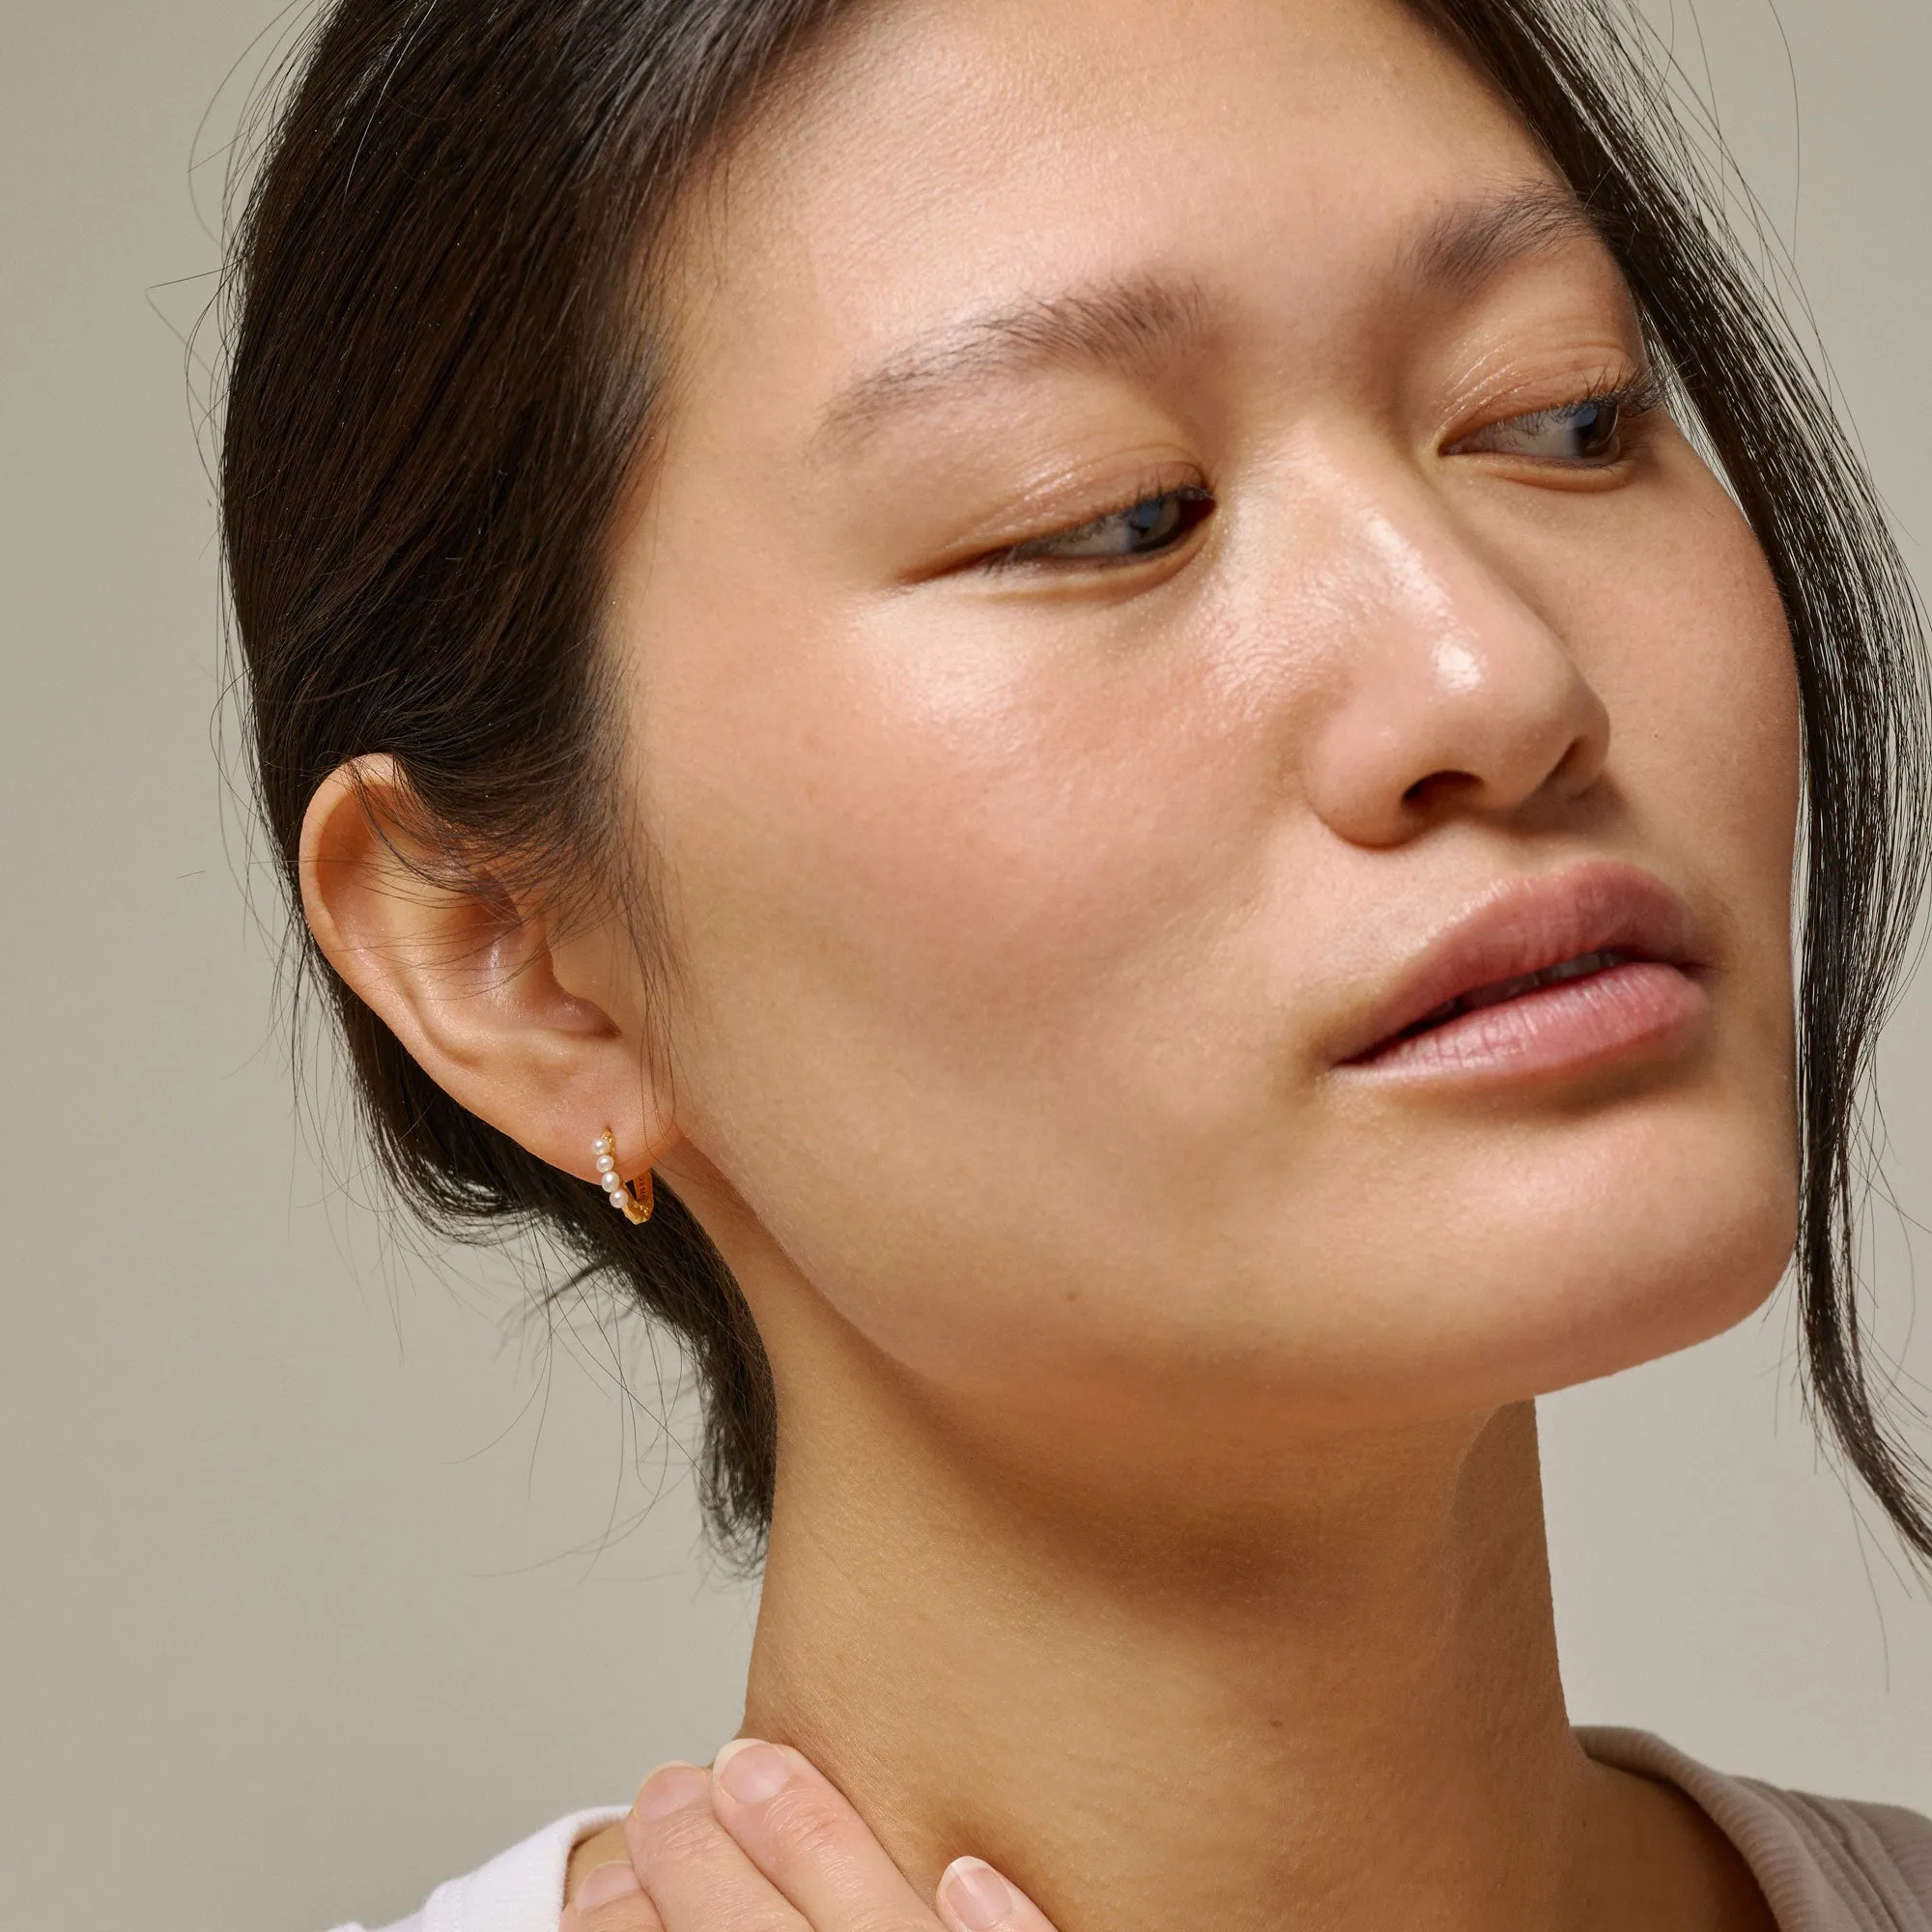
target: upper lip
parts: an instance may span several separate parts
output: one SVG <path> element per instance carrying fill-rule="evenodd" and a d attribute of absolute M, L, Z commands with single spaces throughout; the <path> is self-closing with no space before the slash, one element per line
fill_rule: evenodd
<path fill-rule="evenodd" d="M 1368 1059 L 1440 1008 L 1458 999 L 1602 951 L 1685 968 L 1695 964 L 1693 921 L 1683 900 L 1652 873 L 1630 864 L 1589 860 L 1545 873 L 1506 881 L 1447 925 L 1402 974 L 1395 987 L 1353 1027 L 1336 1058 L 1342 1063 Z"/>

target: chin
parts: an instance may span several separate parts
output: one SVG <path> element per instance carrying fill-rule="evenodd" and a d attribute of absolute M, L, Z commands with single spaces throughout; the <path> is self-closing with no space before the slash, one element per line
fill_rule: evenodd
<path fill-rule="evenodd" d="M 1694 1091 L 1631 1096 L 1622 1104 L 1509 1121 L 1406 1121 L 1397 1134 L 1362 1136 L 1268 1216 L 1247 1224 L 1256 1242 L 1230 1286 L 1266 1340 L 1251 1359 L 1286 1409 L 1345 1426 L 1432 1420 L 1480 1412 L 1611 1375 L 1711 1339 L 1764 1305 L 1787 1271 L 1796 1233 L 1797 1169 L 1792 1122 L 1781 1095 L 1711 1084 Z M 1240 1314 L 1232 1304 L 1214 1312 L 1232 1321 Z"/>
<path fill-rule="evenodd" d="M 1796 1233 L 1796 1174 L 1786 1135 L 1694 1120 L 1633 1120 L 1619 1135 L 1586 1135 L 1541 1165 L 1529 1159 L 1517 1168 L 1512 1186 L 1485 1190 L 1478 1214 L 1468 1216 L 1471 1333 L 1462 1379 L 1489 1384 L 1489 1401 L 1521 1400 L 1610 1375 L 1712 1339 L 1765 1305 L 1789 1267 Z"/>

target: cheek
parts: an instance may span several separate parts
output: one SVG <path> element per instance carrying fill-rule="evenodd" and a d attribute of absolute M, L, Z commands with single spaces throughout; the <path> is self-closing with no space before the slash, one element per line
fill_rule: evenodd
<path fill-rule="evenodd" d="M 983 608 L 953 614 L 936 598 L 912 623 L 902 603 L 812 636 L 778 610 L 709 627 L 707 646 L 741 663 L 654 667 L 647 709 L 650 789 L 674 876 L 689 1005 L 678 1044 L 688 1131 L 816 1289 L 900 1361 L 946 1361 L 956 1374 L 973 1349 L 1089 1360 L 1145 1325 L 1135 1311 L 1173 1302 L 1172 1293 L 1128 1284 L 1128 1271 L 1195 1242 L 1163 1167 L 1192 1148 L 1219 1173 L 1232 1121 L 1250 1127 L 1280 1099 L 1266 1069 L 1281 1065 L 1281 1011 L 1258 997 L 1270 971 L 1244 925 L 1280 858 L 1285 753 L 1279 735 L 1237 717 L 1238 694 L 1204 671 L 1176 611 L 1096 647 L 1090 613 L 1078 640 L 1041 649 L 1036 613 L 1025 651 Z M 1106 1323 L 1093 1321 L 1094 1278 L 1117 1284 Z"/>
<path fill-rule="evenodd" d="M 1621 743 L 1612 757 L 1638 837 L 1694 870 L 1719 969 L 1718 1025 L 1742 1095 L 1754 1096 L 1767 1141 L 1781 1143 L 1792 1135 L 1793 1070 L 1792 888 L 1802 779 L 1800 699 L 1789 625 L 1764 554 L 1737 506 L 1698 464 L 1682 494 L 1680 510 L 1645 548 L 1620 632 L 1627 644 L 1605 644 L 1602 676 Z"/>
<path fill-rule="evenodd" d="M 1676 843 L 1690 831 L 1704 844 L 1711 877 L 1735 902 L 1742 942 L 1761 947 L 1775 925 L 1783 948 L 1800 789 L 1800 696 L 1788 624 L 1766 559 L 1740 510 L 1687 448 L 1676 460 L 1683 471 L 1662 516 L 1652 516 L 1592 591 L 1599 611 L 1577 611 L 1565 634 L 1589 638 L 1589 673 L 1609 706 L 1615 737 L 1612 762 L 1642 830 Z"/>
<path fill-rule="evenodd" d="M 980 1077 L 1033 1067 L 1045 1040 L 1064 1054 L 1124 981 L 1142 980 L 1153 960 L 1199 956 L 1267 811 L 1266 786 L 1167 637 L 1019 644 L 985 609 L 962 611 L 938 598 L 919 617 L 882 607 L 815 639 L 791 625 L 783 647 L 708 690 L 716 663 L 692 680 L 688 700 L 670 687 L 653 695 L 653 787 L 675 833 L 681 871 L 703 886 L 685 908 L 703 968 L 691 976 L 708 1000 L 743 1002 L 780 1020 L 778 1005 L 804 1000 L 813 1024 L 842 1037 L 856 1067 L 887 1054 L 936 1078 L 942 1061 L 970 1060 Z"/>

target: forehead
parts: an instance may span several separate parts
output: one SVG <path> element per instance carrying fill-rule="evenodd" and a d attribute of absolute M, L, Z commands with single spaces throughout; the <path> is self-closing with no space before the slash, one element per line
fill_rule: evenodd
<path fill-rule="evenodd" d="M 790 412 L 838 394 L 853 376 L 974 317 L 1050 299 L 1061 290 L 1161 285 L 1280 331 L 1357 328 L 1447 210 L 1551 173 L 1538 146 L 1480 78 L 1399 0 L 1168 0 L 1154 8 L 1105 0 L 881 0 L 852 14 L 741 137 L 691 210 L 676 298 L 689 384 L 701 394 L 709 372 L 744 402 Z"/>

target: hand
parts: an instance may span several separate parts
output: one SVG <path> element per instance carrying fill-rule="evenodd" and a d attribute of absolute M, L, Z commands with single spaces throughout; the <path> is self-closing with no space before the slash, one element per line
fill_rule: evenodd
<path fill-rule="evenodd" d="M 722 1748 L 711 1771 L 682 1763 L 663 1766 L 646 1780 L 622 1830 L 631 1858 L 595 1865 L 563 1912 L 559 1932 L 1053 1932 L 1051 1925 L 1019 1889 L 977 1858 L 956 1859 L 940 1878 L 935 1907 L 926 1907 L 842 1796 L 796 1749 L 741 1738 Z"/>

